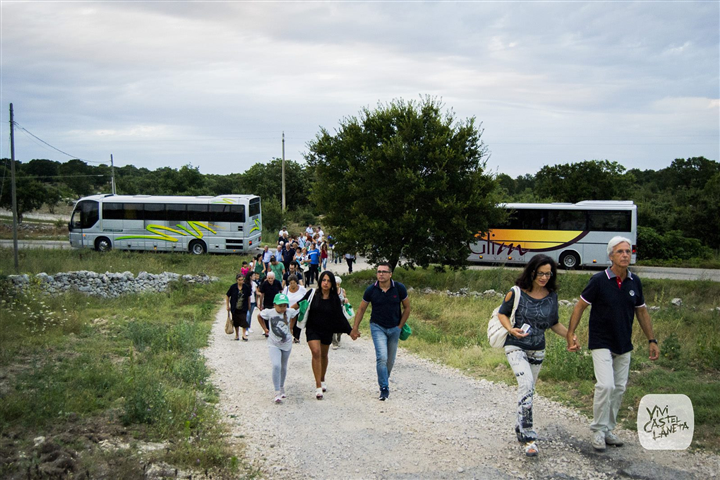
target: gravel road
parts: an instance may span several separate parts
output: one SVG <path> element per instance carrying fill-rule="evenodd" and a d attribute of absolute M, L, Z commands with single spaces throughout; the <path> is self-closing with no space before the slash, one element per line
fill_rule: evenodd
<path fill-rule="evenodd" d="M 627 442 L 623 448 L 610 448 L 604 453 L 595 453 L 589 442 L 588 419 L 573 410 L 538 396 L 535 403 L 536 426 L 540 437 L 540 457 L 526 458 L 514 437 L 513 420 L 516 398 L 516 388 L 468 377 L 457 370 L 428 361 L 400 349 L 391 380 L 391 396 L 387 402 L 379 402 L 372 339 L 362 337 L 355 342 L 344 336 L 341 349 L 331 350 L 327 377 L 328 389 L 324 400 L 315 400 L 310 353 L 303 336 L 302 343 L 294 346 L 290 359 L 286 387 L 288 397 L 282 405 L 273 404 L 274 392 L 267 346 L 258 326 L 248 342 L 237 342 L 223 332 L 226 314 L 224 307 L 218 311 L 211 335 L 211 344 L 204 352 L 213 371 L 213 381 L 220 389 L 220 409 L 232 433 L 232 443 L 245 446 L 245 457 L 268 479 L 511 479 L 599 479 L 622 478 L 683 480 L 715 478 L 720 470 L 720 457 L 701 453 L 643 450 L 634 431 L 616 432 Z"/>

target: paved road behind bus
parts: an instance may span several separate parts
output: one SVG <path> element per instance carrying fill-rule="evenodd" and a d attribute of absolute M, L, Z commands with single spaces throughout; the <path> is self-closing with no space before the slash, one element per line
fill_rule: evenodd
<path fill-rule="evenodd" d="M 684 280 L 707 280 L 720 282 L 720 270 L 707 269 L 635 266 L 630 269 L 637 273 L 643 278 L 650 278 Z M 54 249 L 71 249 L 69 241 L 23 240 L 18 240 L 19 249 L 31 248 Z M 348 266 L 344 260 L 340 263 L 328 263 L 328 269 L 334 273 L 343 276 L 348 274 Z M 493 269 L 501 267 L 520 271 L 522 267 L 473 264 L 469 268 L 474 270 Z M 372 267 L 365 258 L 359 256 L 353 266 L 354 271 L 366 270 Z M 13 249 L 13 240 L 0 240 L 0 248 Z M 575 270 L 567 271 L 567 273 L 593 273 L 602 269 Z"/>

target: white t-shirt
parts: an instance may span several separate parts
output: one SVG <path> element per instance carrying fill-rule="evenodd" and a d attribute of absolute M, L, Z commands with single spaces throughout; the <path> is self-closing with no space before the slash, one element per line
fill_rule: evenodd
<path fill-rule="evenodd" d="M 268 323 L 269 330 L 268 335 L 268 342 L 282 350 L 287 351 L 291 350 L 293 338 L 290 329 L 290 320 L 299 313 L 298 310 L 288 308 L 284 314 L 279 313 L 273 308 L 269 309 L 264 309 L 260 312 L 260 316 Z"/>
<path fill-rule="evenodd" d="M 307 234 L 313 235 L 314 232 L 312 227 L 307 227 L 305 231 L 306 231 Z"/>
<path fill-rule="evenodd" d="M 298 290 L 294 293 L 290 292 L 288 287 L 284 288 L 283 292 L 288 298 L 289 302 L 289 306 L 295 305 L 306 295 L 307 289 L 303 286 L 299 285 Z"/>

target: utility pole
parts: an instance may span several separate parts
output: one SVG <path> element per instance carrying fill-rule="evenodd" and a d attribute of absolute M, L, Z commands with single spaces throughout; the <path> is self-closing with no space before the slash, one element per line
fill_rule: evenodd
<path fill-rule="evenodd" d="M 113 156 L 112 154 L 110 155 L 111 161 L 111 191 L 112 195 L 116 194 L 115 180 L 114 169 L 114 165 Z"/>
<path fill-rule="evenodd" d="M 285 141 L 284 130 L 282 133 L 282 211 L 285 212 L 286 208 L 286 204 L 285 181 Z"/>
<path fill-rule="evenodd" d="M 19 271 L 18 243 L 18 221 L 17 206 L 16 191 L 15 168 L 14 143 L 14 123 L 13 104 L 10 102 L 9 114 L 10 112 L 10 137 L 11 159 L 11 198 L 13 217 L 13 237 L 14 259 L 14 266 L 17 274 Z"/>

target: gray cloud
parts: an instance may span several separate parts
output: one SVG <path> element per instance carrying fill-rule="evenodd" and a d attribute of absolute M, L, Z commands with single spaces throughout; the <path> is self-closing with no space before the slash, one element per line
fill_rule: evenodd
<path fill-rule="evenodd" d="M 165 3 L 2 3 L 2 104 L 14 103 L 18 122 L 54 145 L 83 158 L 104 161 L 113 153 L 118 163 L 154 168 L 194 163 L 205 173 L 237 172 L 281 154 L 280 134 L 286 132 L 286 157 L 299 160 L 321 125 L 332 130 L 340 119 L 394 98 L 416 99 L 423 94 L 439 95 L 460 119 L 474 115 L 485 127 L 484 139 L 493 153 L 488 166 L 513 175 L 536 172 L 542 165 L 599 158 L 619 161 L 629 168 L 662 168 L 675 158 L 701 155 L 719 159 L 719 5 L 715 3 L 533 3 Z M 18 159 L 47 158 L 66 159 L 23 136 L 16 149 Z M 7 139 L 7 122 L 0 122 L 0 134 Z"/>

